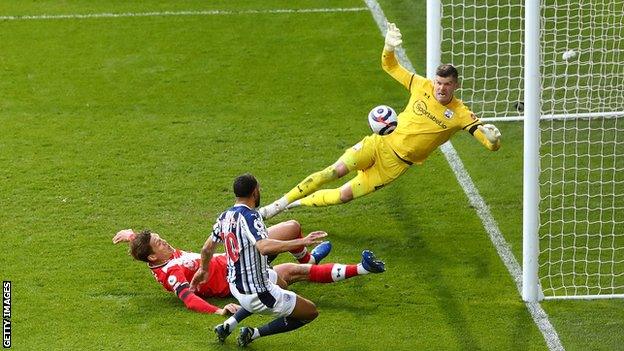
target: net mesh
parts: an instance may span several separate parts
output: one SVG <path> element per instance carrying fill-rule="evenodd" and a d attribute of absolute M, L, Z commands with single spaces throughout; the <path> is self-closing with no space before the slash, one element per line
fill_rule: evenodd
<path fill-rule="evenodd" d="M 624 0 L 563 1 L 543 0 L 541 6 L 541 42 L 542 106 L 540 161 L 540 282 L 545 295 L 553 297 L 624 294 L 624 14 Z M 458 95 L 481 117 L 515 117 L 523 115 L 523 49 L 524 10 L 519 1 L 442 0 L 442 63 L 454 63 L 463 77 Z"/>

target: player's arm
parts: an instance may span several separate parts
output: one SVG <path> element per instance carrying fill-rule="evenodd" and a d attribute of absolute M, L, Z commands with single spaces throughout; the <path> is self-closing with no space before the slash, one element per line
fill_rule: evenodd
<path fill-rule="evenodd" d="M 492 151 L 496 151 L 500 148 L 501 144 L 500 138 L 501 134 L 497 127 L 491 124 L 487 124 L 483 125 L 479 120 L 475 118 L 475 121 L 463 128 L 471 134 L 483 145 L 487 148 Z"/>
<path fill-rule="evenodd" d="M 388 23 L 383 52 L 382 53 L 382 68 L 391 76 L 409 90 L 410 90 L 416 75 L 400 65 L 395 55 L 395 50 L 402 42 L 400 30 L 396 27 L 394 23 Z"/>
<path fill-rule="evenodd" d="M 188 285 L 190 284 L 186 283 L 186 288 L 181 289 L 180 294 L 176 293 L 180 299 L 184 302 L 185 306 L 190 310 L 201 313 L 213 314 L 217 314 L 225 316 L 227 315 L 236 313 L 240 307 L 239 305 L 231 303 L 226 305 L 222 308 L 220 308 L 209 303 L 189 290 Z"/>
<path fill-rule="evenodd" d="M 173 271 L 172 270 L 167 278 L 167 282 L 173 290 L 178 298 L 182 301 L 189 310 L 202 313 L 226 315 L 232 313 L 234 313 L 241 307 L 235 304 L 229 304 L 223 307 L 225 308 L 220 308 L 209 303 L 194 293 L 190 288 L 190 284 L 185 278 L 184 274 Z"/>
<path fill-rule="evenodd" d="M 131 229 L 126 229 L 120 231 L 116 233 L 112 240 L 113 244 L 116 244 L 122 242 L 129 242 L 133 240 L 136 236 L 136 233 Z"/>
<path fill-rule="evenodd" d="M 207 279 L 207 274 L 209 270 L 210 262 L 214 254 L 217 243 L 211 235 L 206 241 L 202 248 L 201 253 L 201 262 L 200 267 L 193 277 L 191 284 L 191 290 L 196 291 L 198 286 L 202 283 Z"/>
<path fill-rule="evenodd" d="M 212 305 L 201 298 L 191 291 L 189 282 L 185 282 L 175 286 L 175 293 L 178 297 L 185 305 L 188 309 L 194 311 L 202 313 L 210 313 L 208 314 L 217 313 L 220 309 L 216 306 Z"/>
<path fill-rule="evenodd" d="M 264 238 L 255 242 L 256 247 L 261 254 L 266 255 L 275 255 L 284 252 L 294 250 L 303 246 L 308 246 L 320 243 L 327 234 L 326 232 L 319 231 L 315 231 L 302 238 L 284 241 L 267 238 Z"/>

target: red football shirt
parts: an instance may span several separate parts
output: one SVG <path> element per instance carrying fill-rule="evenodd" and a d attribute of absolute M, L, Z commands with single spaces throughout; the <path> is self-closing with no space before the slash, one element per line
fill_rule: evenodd
<path fill-rule="evenodd" d="M 168 262 L 158 266 L 150 266 L 155 279 L 168 291 L 175 292 L 177 287 L 184 283 L 190 283 L 195 273 L 199 269 L 201 262 L 201 258 L 200 254 L 175 249 Z M 230 296 L 229 284 L 226 280 L 227 270 L 227 260 L 224 254 L 218 254 L 213 256 L 210 262 L 207 281 L 199 285 L 196 294 L 202 297 L 226 297 Z"/>

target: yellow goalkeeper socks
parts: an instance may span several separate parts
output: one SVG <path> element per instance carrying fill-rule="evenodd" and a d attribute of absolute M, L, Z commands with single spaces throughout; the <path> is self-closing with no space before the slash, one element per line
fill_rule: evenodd
<path fill-rule="evenodd" d="M 302 198 L 313 192 L 318 189 L 322 185 L 331 181 L 338 178 L 335 170 L 333 166 L 329 166 L 323 170 L 312 174 L 307 177 L 295 187 L 288 192 L 284 197 L 286 198 L 288 203 L 292 203 L 294 201 Z"/>
<path fill-rule="evenodd" d="M 343 202 L 340 199 L 340 188 L 336 188 L 334 189 L 325 189 L 317 191 L 310 195 L 304 198 L 299 201 L 300 205 L 307 206 L 326 206 L 340 204 Z"/>

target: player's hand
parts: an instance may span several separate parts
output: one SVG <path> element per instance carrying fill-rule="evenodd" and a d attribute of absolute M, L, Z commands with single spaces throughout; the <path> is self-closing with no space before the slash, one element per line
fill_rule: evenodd
<path fill-rule="evenodd" d="M 194 293 L 199 285 L 204 282 L 207 276 L 206 271 L 201 268 L 194 274 L 194 275 L 190 285 L 190 291 Z"/>
<path fill-rule="evenodd" d="M 132 240 L 136 237 L 136 233 L 131 229 L 126 229 L 120 231 L 116 233 L 112 240 L 113 244 L 116 244 L 120 242 L 128 242 Z"/>
<path fill-rule="evenodd" d="M 304 239 L 303 237 L 304 245 L 308 246 L 321 243 L 323 241 L 322 239 L 328 235 L 326 232 L 322 231 L 316 231 L 309 233 Z"/>
<path fill-rule="evenodd" d="M 501 135 L 500 130 L 499 132 L 498 128 L 491 124 L 486 124 L 482 126 L 478 126 L 478 129 L 483 133 L 490 143 L 495 144 L 499 143 Z"/>
<path fill-rule="evenodd" d="M 231 303 L 224 306 L 223 309 L 218 309 L 215 313 L 220 315 L 225 316 L 231 315 L 235 313 L 241 308 L 239 305 L 232 303 Z"/>
<path fill-rule="evenodd" d="M 387 23 L 387 30 L 385 38 L 385 42 L 384 49 L 387 51 L 394 51 L 396 47 L 400 46 L 402 44 L 401 33 L 394 23 Z"/>

